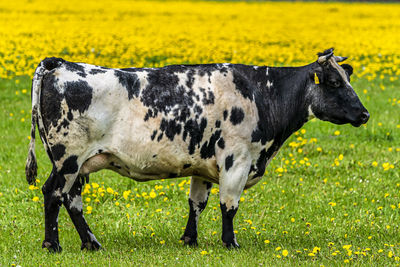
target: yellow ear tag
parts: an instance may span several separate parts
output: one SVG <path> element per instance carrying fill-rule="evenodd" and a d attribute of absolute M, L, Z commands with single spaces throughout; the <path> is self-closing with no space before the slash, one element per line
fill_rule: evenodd
<path fill-rule="evenodd" d="M 319 79 L 316 73 L 314 73 L 314 78 L 315 84 L 319 84 L 319 82 L 320 84 Z"/>

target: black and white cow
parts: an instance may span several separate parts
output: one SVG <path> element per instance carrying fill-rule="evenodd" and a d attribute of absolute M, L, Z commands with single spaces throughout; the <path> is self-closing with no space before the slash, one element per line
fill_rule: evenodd
<path fill-rule="evenodd" d="M 288 137 L 312 117 L 338 124 L 350 123 L 356 127 L 367 122 L 369 115 L 349 83 L 352 67 L 346 64 L 337 65 L 346 58 L 333 56 L 333 48 L 319 54 L 317 62 L 301 67 L 273 67 L 232 64 L 176 65 L 159 68 L 142 68 L 112 69 L 81 63 L 72 63 L 59 58 L 47 58 L 40 63 L 34 75 L 32 87 L 32 118 L 31 139 L 26 169 L 28 183 L 34 183 L 37 171 L 35 151 L 35 128 L 37 123 L 42 142 L 53 165 L 53 170 L 43 187 L 45 216 L 45 238 L 42 245 L 52 251 L 60 251 L 58 232 L 58 215 L 61 203 L 65 206 L 82 240 L 82 248 L 99 249 L 100 245 L 85 221 L 82 210 L 81 188 L 90 173 L 107 168 L 138 181 L 192 176 L 189 200 L 190 214 L 182 239 L 188 245 L 197 245 L 197 227 L 199 216 L 206 206 L 212 183 L 219 183 L 222 218 L 222 242 L 227 247 L 238 247 L 233 230 L 233 221 L 242 191 L 254 185 L 263 177 L 266 167 Z"/>

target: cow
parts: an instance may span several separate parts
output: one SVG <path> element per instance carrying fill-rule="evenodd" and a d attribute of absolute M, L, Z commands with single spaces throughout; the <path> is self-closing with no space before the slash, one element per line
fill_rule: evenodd
<path fill-rule="evenodd" d="M 35 152 L 35 130 L 37 125 L 41 139 L 52 165 L 52 170 L 42 189 L 44 197 L 45 235 L 42 247 L 54 252 L 62 251 L 58 236 L 58 217 L 60 206 L 64 205 L 82 241 L 81 249 L 96 250 L 102 248 L 86 222 L 83 214 L 81 192 L 82 186 L 91 173 L 104 169 L 109 169 L 137 181 L 184 177 L 191 176 L 188 220 L 182 239 L 186 245 L 197 245 L 197 227 L 200 214 L 205 208 L 213 182 L 219 185 L 220 208 L 222 215 L 222 243 L 228 248 L 239 248 L 234 232 L 233 220 L 238 208 L 241 193 L 261 180 L 268 164 L 291 134 L 298 130 L 309 120 L 314 117 L 337 124 L 349 123 L 356 127 L 366 123 L 370 116 L 349 83 L 353 68 L 346 64 L 338 65 L 347 58 L 334 55 L 332 48 L 318 54 L 318 59 L 313 63 L 299 67 L 275 67 L 227 64 L 172 65 L 159 68 L 127 68 L 115 69 L 80 63 L 69 62 L 60 58 L 47 58 L 40 62 L 34 74 L 32 85 L 32 114 L 31 137 L 26 168 L 27 181 L 31 184 L 36 182 L 37 168 Z"/>

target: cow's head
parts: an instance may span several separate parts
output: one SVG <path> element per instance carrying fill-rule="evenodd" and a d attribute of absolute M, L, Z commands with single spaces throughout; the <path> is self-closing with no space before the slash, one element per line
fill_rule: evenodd
<path fill-rule="evenodd" d="M 312 69 L 310 73 L 311 83 L 310 93 L 311 99 L 310 111 L 319 119 L 331 122 L 337 124 L 351 123 L 352 125 L 357 127 L 367 122 L 369 118 L 369 113 L 360 101 L 357 95 L 350 84 L 350 77 L 353 72 L 353 68 L 349 65 L 345 64 L 339 65 L 338 62 L 343 62 L 346 58 L 333 55 L 333 48 L 318 54 L 318 61 L 312 65 Z"/>

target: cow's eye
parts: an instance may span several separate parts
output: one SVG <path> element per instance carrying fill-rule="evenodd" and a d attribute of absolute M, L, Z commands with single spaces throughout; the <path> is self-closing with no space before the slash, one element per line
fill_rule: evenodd
<path fill-rule="evenodd" d="M 339 87 L 341 85 L 340 81 L 336 81 L 338 80 L 334 81 L 331 81 L 330 84 L 334 87 Z"/>

